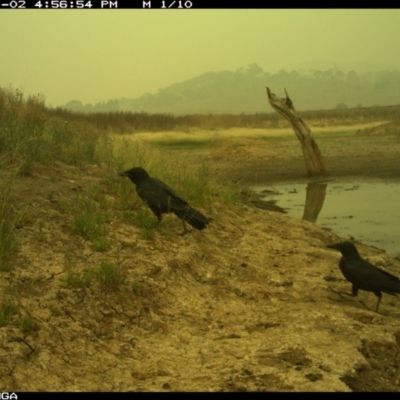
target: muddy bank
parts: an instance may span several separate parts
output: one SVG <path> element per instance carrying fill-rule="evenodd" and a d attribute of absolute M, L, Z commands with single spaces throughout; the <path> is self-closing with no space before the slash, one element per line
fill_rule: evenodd
<path fill-rule="evenodd" d="M 228 146 L 210 151 L 209 160 L 214 167 L 232 180 L 239 181 L 245 184 L 271 183 L 292 180 L 302 180 L 307 179 L 306 172 L 300 146 L 297 140 L 276 142 L 247 141 L 245 146 L 230 150 Z M 364 178 L 370 177 L 386 179 L 400 179 L 400 136 L 378 136 L 372 135 L 360 137 L 353 136 L 343 139 L 320 140 L 319 145 L 322 152 L 328 173 L 328 177 L 360 176 Z"/>

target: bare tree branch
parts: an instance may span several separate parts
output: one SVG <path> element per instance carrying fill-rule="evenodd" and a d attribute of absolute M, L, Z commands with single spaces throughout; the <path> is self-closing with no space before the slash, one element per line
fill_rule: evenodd
<path fill-rule="evenodd" d="M 307 171 L 307 175 L 312 176 L 319 175 L 323 175 L 327 174 L 321 153 L 317 144 L 312 136 L 310 128 L 307 125 L 296 111 L 293 103 L 285 89 L 286 98 L 281 98 L 271 92 L 267 86 L 268 101 L 272 108 L 287 119 L 290 123 L 301 145 Z"/>

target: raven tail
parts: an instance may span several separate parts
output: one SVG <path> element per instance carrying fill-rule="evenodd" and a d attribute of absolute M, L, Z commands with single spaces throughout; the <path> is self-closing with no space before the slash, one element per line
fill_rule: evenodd
<path fill-rule="evenodd" d="M 176 210 L 174 211 L 177 216 L 181 219 L 189 223 L 192 227 L 196 229 L 201 230 L 205 229 L 206 227 L 209 223 L 209 219 L 197 210 L 189 206 L 185 208 L 180 210 Z"/>

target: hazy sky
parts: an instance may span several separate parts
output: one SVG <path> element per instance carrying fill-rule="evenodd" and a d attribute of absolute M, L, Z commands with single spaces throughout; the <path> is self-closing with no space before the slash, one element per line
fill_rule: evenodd
<path fill-rule="evenodd" d="M 160 88 L 209 71 L 234 70 L 256 62 L 267 72 L 305 68 L 327 69 L 336 64 L 341 70 L 360 69 L 400 69 L 400 52 L 397 47 L 400 36 L 400 9 L 386 10 L 258 10 L 1 10 L 0 15 L 0 87 L 9 86 L 20 89 L 26 94 L 43 93 L 47 104 L 57 106 L 72 100 L 93 103 L 121 97 L 134 98 L 147 92 L 154 93 Z"/>

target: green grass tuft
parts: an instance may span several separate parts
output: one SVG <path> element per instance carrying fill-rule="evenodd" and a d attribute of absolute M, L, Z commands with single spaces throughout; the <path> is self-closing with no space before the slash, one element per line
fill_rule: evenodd
<path fill-rule="evenodd" d="M 120 266 L 112 263 L 102 262 L 98 268 L 95 273 L 99 282 L 101 286 L 109 288 L 114 289 L 124 283 L 126 279 L 126 275 L 123 274 Z"/>
<path fill-rule="evenodd" d="M 90 284 L 95 274 L 92 269 L 88 269 L 82 273 L 77 273 L 70 271 L 68 271 L 67 275 L 64 282 L 66 286 L 76 288 L 80 288 L 89 287 Z"/>
<path fill-rule="evenodd" d="M 143 290 L 143 288 L 141 284 L 137 282 L 133 282 L 131 287 L 133 292 L 136 296 L 140 296 L 142 294 Z"/>
<path fill-rule="evenodd" d="M 24 316 L 19 319 L 19 327 L 22 332 L 26 333 L 30 333 L 39 329 L 38 323 L 30 316 Z"/>
<path fill-rule="evenodd" d="M 13 315 L 17 314 L 19 309 L 18 305 L 16 303 L 8 301 L 9 302 L 4 302 L 0 304 L 0 327 L 6 326 Z"/>
<path fill-rule="evenodd" d="M 108 207 L 102 206 L 97 202 L 89 198 L 79 198 L 74 204 L 70 204 L 71 212 L 73 216 L 72 227 L 72 232 L 81 236 L 84 238 L 90 240 L 93 244 L 96 251 L 106 251 L 110 246 L 110 244 L 106 238 L 107 232 L 107 228 L 106 224 L 108 217 Z"/>

